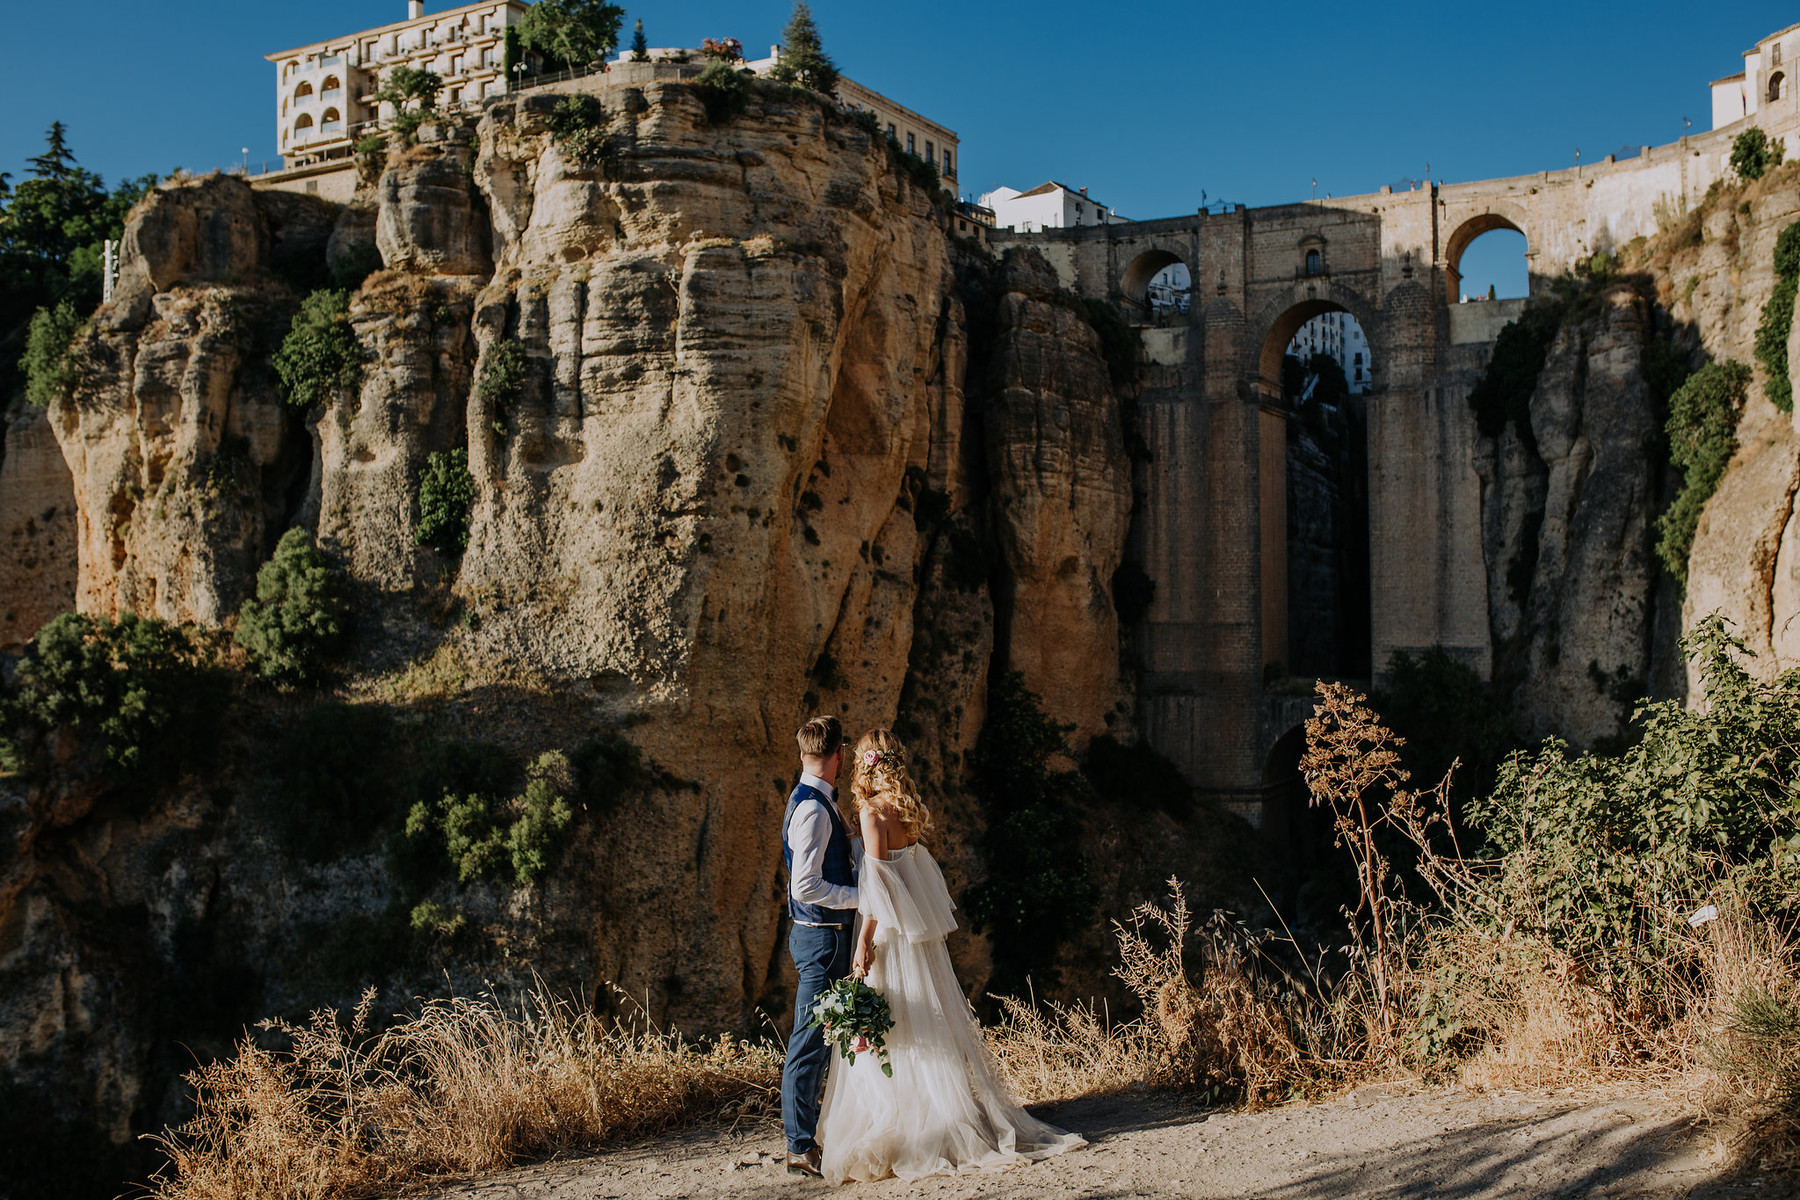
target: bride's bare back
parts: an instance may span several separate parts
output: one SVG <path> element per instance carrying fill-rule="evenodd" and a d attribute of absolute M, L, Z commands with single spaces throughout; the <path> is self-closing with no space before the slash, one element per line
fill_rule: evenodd
<path fill-rule="evenodd" d="M 864 853 L 884 857 L 888 854 L 911 846 L 918 840 L 896 816 L 871 804 L 862 808 L 859 817 L 864 846 Z"/>

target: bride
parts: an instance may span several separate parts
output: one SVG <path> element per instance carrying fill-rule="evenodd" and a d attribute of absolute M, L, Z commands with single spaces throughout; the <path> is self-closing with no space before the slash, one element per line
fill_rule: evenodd
<path fill-rule="evenodd" d="M 1033 1118 L 1011 1097 L 1000 1080 L 954 974 L 943 938 L 957 927 L 953 904 L 937 864 L 919 840 L 930 832 L 930 816 L 908 773 L 903 745 L 890 731 L 874 729 L 857 744 L 849 797 L 865 843 L 858 881 L 861 925 L 852 970 L 889 1001 L 895 1023 L 886 1040 L 893 1076 L 884 1076 L 877 1053 L 859 1054 L 853 1064 L 840 1057 L 831 1062 L 819 1130 L 823 1175 L 833 1183 L 997 1170 L 1086 1145 L 1083 1139 Z"/>

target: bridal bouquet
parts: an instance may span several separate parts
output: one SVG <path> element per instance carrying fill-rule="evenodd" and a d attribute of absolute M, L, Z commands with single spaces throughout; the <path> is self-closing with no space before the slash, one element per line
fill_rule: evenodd
<path fill-rule="evenodd" d="M 894 1024 L 888 1000 L 858 977 L 851 976 L 836 981 L 817 998 L 808 1026 L 822 1026 L 828 1043 L 835 1045 L 843 1056 L 853 1065 L 858 1053 L 875 1052 L 879 1056 L 883 1073 L 890 1078 L 894 1075 L 885 1046 L 885 1036 Z"/>

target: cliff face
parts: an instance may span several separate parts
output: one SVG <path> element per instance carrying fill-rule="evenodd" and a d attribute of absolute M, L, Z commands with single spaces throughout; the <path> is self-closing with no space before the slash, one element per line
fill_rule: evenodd
<path fill-rule="evenodd" d="M 1482 482 L 1490 613 L 1496 644 L 1496 676 L 1507 687 L 1524 736 L 1532 742 L 1554 734 L 1586 747 L 1620 735 L 1653 676 L 1653 659 L 1670 648 L 1657 640 L 1660 585 L 1651 525 L 1662 505 L 1657 464 L 1661 419 L 1641 369 L 1651 329 L 1649 307 L 1634 289 L 1621 285 L 1600 294 L 1597 314 L 1565 322 L 1550 346 L 1529 405 L 1529 430 L 1509 423 L 1499 437 L 1480 441 L 1474 461 Z"/>
<path fill-rule="evenodd" d="M 1751 669 L 1771 675 L 1800 665 L 1800 528 L 1795 525 L 1794 498 L 1800 487 L 1800 441 L 1791 415 L 1778 411 L 1765 397 L 1765 370 L 1759 365 L 1737 432 L 1737 451 L 1704 511 L 1694 540 L 1683 612 L 1684 628 L 1715 610 L 1728 618 L 1756 656 Z M 1754 364 L 1753 346 L 1763 307 L 1774 288 L 1774 246 L 1779 235 L 1800 217 L 1800 193 L 1791 164 L 1746 190 L 1742 207 L 1723 205 L 1706 216 L 1703 244 L 1678 258 L 1667 272 L 1674 294 L 1688 296 L 1675 311 L 1694 320 L 1708 356 Z M 1800 339 L 1790 335 L 1790 363 L 1800 363 L 1793 348 Z"/>
<path fill-rule="evenodd" d="M 74 607 L 76 580 L 76 511 L 73 482 L 44 410 L 25 410 L 6 423 L 0 445 L 0 581 L 0 649 L 21 648 L 46 621 Z"/>
<path fill-rule="evenodd" d="M 1058 720 L 1123 732 L 1117 620 L 1108 591 L 1130 520 L 1129 464 L 1097 337 L 1033 255 L 988 264 L 951 245 L 942 213 L 864 128 L 807 96 L 759 89 L 736 121 L 715 126 L 690 88 L 601 86 L 603 149 L 550 134 L 553 93 L 506 100 L 473 119 L 426 125 L 343 210 L 217 177 L 165 186 L 133 213 L 121 289 L 76 345 L 79 386 L 47 415 L 71 477 L 82 611 L 145 613 L 227 630 L 275 541 L 290 524 L 310 525 L 349 577 L 357 618 L 355 655 L 338 692 L 399 742 L 497 740 L 523 756 L 624 732 L 647 764 L 626 805 L 584 814 L 557 871 L 536 886 L 439 889 L 485 931 L 487 949 L 455 967 L 461 986 L 531 967 L 571 983 L 613 980 L 660 1019 L 692 1029 L 746 1028 L 785 1005 L 777 820 L 795 767 L 792 730 L 813 711 L 836 711 L 851 731 L 892 724 L 908 739 L 955 889 L 984 875 L 963 761 L 981 731 L 991 668 L 1021 669 Z M 283 767 L 272 759 L 310 702 L 247 688 L 210 766 L 153 797 L 19 785 L 6 799 L 13 848 L 0 905 L 8 1069 L 118 1140 L 174 1111 L 172 1035 L 208 1054 L 257 1013 L 350 998 L 362 978 L 386 979 L 394 1003 L 431 984 L 341 940 L 370 936 L 407 896 L 378 844 L 352 839 L 326 862 L 296 857 L 287 842 Z M 372 242 L 384 265 L 349 296 L 348 318 L 365 354 L 361 383 L 304 416 L 285 407 L 268 362 L 306 285 Z M 452 559 L 419 545 L 418 477 L 433 453 L 465 449 L 476 492 L 466 552 Z M 974 371 L 957 258 L 995 297 Z M 27 478 L 29 433 L 10 442 L 2 483 Z M 986 978 L 986 946 L 974 937 L 957 949 L 970 982 Z M 500 361 L 523 359 L 517 388 L 483 387 Z M 1192 855 L 1183 831 L 1153 830 L 1157 854 Z"/>

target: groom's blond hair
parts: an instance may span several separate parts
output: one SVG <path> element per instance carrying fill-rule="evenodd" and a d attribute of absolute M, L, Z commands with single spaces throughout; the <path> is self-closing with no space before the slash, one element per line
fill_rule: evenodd
<path fill-rule="evenodd" d="M 823 760 L 839 749 L 843 742 L 842 722 L 834 715 L 822 715 L 811 719 L 801 726 L 796 735 L 797 744 L 803 757 Z"/>

